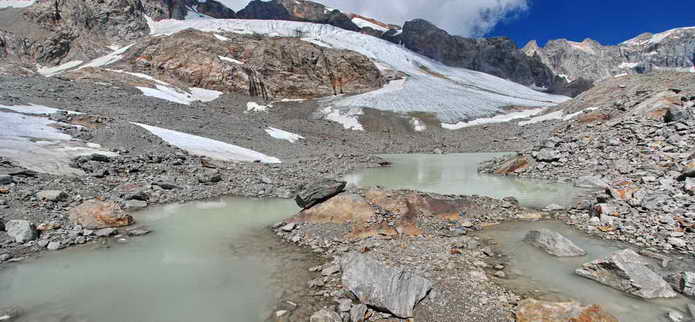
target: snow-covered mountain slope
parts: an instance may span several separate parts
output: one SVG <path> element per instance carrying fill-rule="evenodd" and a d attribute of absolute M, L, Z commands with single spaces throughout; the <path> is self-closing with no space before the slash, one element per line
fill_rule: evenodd
<path fill-rule="evenodd" d="M 379 90 L 360 95 L 339 97 L 323 102 L 328 106 L 346 109 L 368 107 L 405 113 L 418 111 L 435 113 L 443 121 L 452 122 L 497 114 L 501 107 L 512 105 L 523 106 L 550 106 L 565 101 L 567 97 L 551 95 L 535 91 L 525 86 L 486 74 L 465 69 L 449 67 L 414 53 L 402 47 L 374 37 L 342 29 L 329 25 L 285 21 L 197 19 L 184 21 L 176 20 L 149 21 L 152 35 L 168 35 L 191 28 L 207 32 L 228 32 L 244 34 L 261 34 L 273 37 L 295 37 L 299 33 L 303 35 L 303 39 L 312 40 L 334 48 L 352 50 L 369 58 L 379 66 L 408 74 L 406 82 L 401 81 L 397 86 L 388 86 Z"/>

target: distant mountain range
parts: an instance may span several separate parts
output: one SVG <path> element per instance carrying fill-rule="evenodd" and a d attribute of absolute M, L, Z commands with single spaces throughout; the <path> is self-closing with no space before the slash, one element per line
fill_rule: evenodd
<path fill-rule="evenodd" d="M 131 49 L 119 56 L 112 53 L 115 48 L 145 39 L 150 35 L 153 21 L 206 19 L 211 18 L 308 22 L 336 27 L 346 31 L 364 34 L 390 42 L 413 53 L 401 54 L 409 57 L 416 68 L 398 63 L 399 68 L 387 68 L 379 64 L 388 64 L 357 44 L 339 47 L 359 52 L 376 63 L 385 81 L 409 77 L 415 79 L 413 73 L 429 73 L 429 77 L 447 78 L 458 85 L 472 86 L 468 81 L 455 80 L 462 75 L 459 70 L 441 68 L 442 74 L 434 71 L 437 67 L 417 58 L 423 56 L 451 67 L 478 71 L 512 81 L 538 91 L 569 96 L 575 96 L 591 87 L 593 83 L 610 77 L 663 70 L 695 72 L 695 28 L 680 28 L 657 34 L 644 34 L 615 46 L 604 46 L 590 39 L 580 42 L 553 40 L 541 48 L 534 40 L 521 49 L 511 40 L 503 37 L 476 39 L 455 36 L 422 19 L 407 21 L 402 26 L 386 23 L 355 13 L 348 13 L 307 0 L 254 0 L 237 12 L 214 0 L 133 0 L 89 3 L 85 0 L 40 0 L 36 1 L 0 0 L 0 74 L 28 75 L 40 71 L 48 75 L 77 67 L 84 68 L 84 62 L 108 55 L 129 57 L 139 64 Z M 347 84 L 348 80 L 335 78 L 330 71 L 318 73 L 333 83 L 327 86 L 334 92 L 354 88 L 360 93 L 377 85 L 380 77 L 365 78 L 350 70 L 351 79 L 362 79 L 362 84 Z M 496 82 L 487 81 L 484 91 L 500 94 L 506 98 L 495 98 L 492 105 L 481 104 L 489 112 L 494 104 L 530 104 L 531 95 L 521 94 L 514 98 L 512 86 L 503 85 L 512 92 L 486 87 Z M 298 27 L 296 38 L 322 45 L 317 29 Z M 362 59 L 355 58 L 350 61 L 340 61 L 341 66 L 371 70 Z M 265 74 L 247 71 L 242 73 L 261 80 L 277 78 L 266 69 Z M 531 101 L 552 102 L 554 98 L 534 97 Z M 310 66 L 302 66 L 302 73 L 310 73 Z M 467 118 L 466 113 L 454 114 L 457 118 Z M 214 84 L 217 90 L 226 90 L 219 84 Z M 380 50 L 387 47 L 370 43 Z M 451 99 L 457 96 L 453 87 L 451 93 Z M 294 70 L 281 65 L 281 70 Z M 304 92 L 304 97 L 310 97 L 312 93 Z M 24 7 L 1 9 L 4 3 L 6 7 Z M 325 57 L 339 57 L 332 54 Z"/>

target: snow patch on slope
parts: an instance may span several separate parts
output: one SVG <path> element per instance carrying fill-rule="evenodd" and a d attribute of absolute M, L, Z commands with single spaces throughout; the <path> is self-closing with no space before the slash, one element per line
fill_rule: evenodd
<path fill-rule="evenodd" d="M 129 45 L 122 47 L 104 56 L 97 58 L 86 64 L 80 67 L 79 69 L 90 67 L 100 67 L 109 65 L 118 61 L 122 59 L 123 55 L 128 49 L 134 45 L 134 43 Z"/>
<path fill-rule="evenodd" d="M 269 105 L 262 105 L 255 102 L 248 102 L 246 112 L 256 113 L 257 112 L 268 112 L 269 107 L 272 107 Z"/>
<path fill-rule="evenodd" d="M 28 7 L 36 3 L 36 0 L 0 0 L 0 8 L 21 8 Z"/>
<path fill-rule="evenodd" d="M 363 126 L 359 122 L 359 116 L 364 114 L 362 108 L 338 109 L 329 106 L 321 110 L 324 119 L 341 124 L 344 128 L 349 130 L 364 131 Z"/>
<path fill-rule="evenodd" d="M 51 67 L 43 67 L 37 64 L 37 72 L 46 77 L 51 77 L 59 74 L 63 72 L 74 68 L 82 64 L 83 61 L 78 60 L 76 61 L 71 61 L 57 66 Z"/>
<path fill-rule="evenodd" d="M 365 28 L 368 27 L 378 31 L 386 32 L 390 30 L 389 29 L 379 25 L 373 23 L 367 20 L 363 19 L 359 17 L 352 18 L 352 22 L 356 25 L 361 28 Z"/>
<path fill-rule="evenodd" d="M 224 61 L 230 62 L 236 64 L 242 65 L 245 63 L 238 60 L 231 58 L 222 56 L 218 56 L 218 58 Z"/>
<path fill-rule="evenodd" d="M 200 19 L 187 21 L 167 20 L 156 22 L 150 21 L 152 34 L 157 35 L 168 35 L 190 28 L 208 32 L 229 32 L 243 34 L 257 33 L 272 36 L 294 37 L 298 31 L 307 37 L 335 48 L 353 50 L 369 58 L 374 62 L 409 75 L 408 81 L 398 90 L 339 97 L 327 103 L 336 108 L 359 108 L 368 107 L 404 113 L 419 111 L 436 113 L 443 121 L 455 121 L 497 114 L 502 107 L 511 105 L 541 107 L 552 106 L 570 99 L 566 97 L 541 93 L 521 85 L 491 75 L 460 68 L 449 67 L 384 40 L 371 36 L 342 29 L 329 25 L 284 21 Z"/>
<path fill-rule="evenodd" d="M 30 104 L 28 105 L 15 105 L 11 106 L 5 105 L 0 105 L 0 109 L 5 109 L 24 114 L 41 115 L 52 114 L 58 112 L 64 111 L 59 109 L 49 107 L 41 105 Z M 69 114 L 77 115 L 82 113 L 71 111 L 65 111 Z"/>
<path fill-rule="evenodd" d="M 249 149 L 219 141 L 172 130 L 147 125 L 138 123 L 131 123 L 145 129 L 170 144 L 178 147 L 193 154 L 225 161 L 237 161 L 252 162 L 259 161 L 263 163 L 281 163 L 279 159 Z"/>
<path fill-rule="evenodd" d="M 546 109 L 530 109 L 528 110 L 498 115 L 492 117 L 476 119 L 468 122 L 460 122 L 452 124 L 448 123 L 442 123 L 442 128 L 452 130 L 456 130 L 460 129 L 479 125 L 499 123 L 503 123 L 518 119 L 522 119 L 527 118 L 541 113 Z"/>
<path fill-rule="evenodd" d="M 184 92 L 169 86 L 158 84 L 154 88 L 144 87 L 137 87 L 143 94 L 143 95 L 157 98 L 180 104 L 187 105 L 197 101 L 206 102 L 213 101 L 223 94 L 222 92 L 200 88 L 190 88 L 191 93 Z"/>
<path fill-rule="evenodd" d="M 285 140 L 290 142 L 291 143 L 295 143 L 300 140 L 304 139 L 304 137 L 300 135 L 289 132 L 279 129 L 271 127 L 270 127 L 264 131 L 270 135 L 270 136 L 276 139 Z"/>
<path fill-rule="evenodd" d="M 409 122 L 411 126 L 412 126 L 414 131 L 418 132 L 422 132 L 426 130 L 427 130 L 427 126 L 421 120 L 417 118 L 411 118 L 411 120 Z"/>
<path fill-rule="evenodd" d="M 101 150 L 99 145 L 92 144 L 79 140 L 75 140 L 70 136 L 59 131 L 55 126 L 61 124 L 50 120 L 44 117 L 30 116 L 9 112 L 0 112 L 0 123 L 4 129 L 0 133 L 0 155 L 9 159 L 28 169 L 40 172 L 62 175 L 81 175 L 83 172 L 70 166 L 72 159 L 78 156 L 97 153 L 109 156 L 117 156 L 116 153 Z M 51 110 L 57 110 L 48 107 L 32 106 L 35 112 L 45 112 Z"/>

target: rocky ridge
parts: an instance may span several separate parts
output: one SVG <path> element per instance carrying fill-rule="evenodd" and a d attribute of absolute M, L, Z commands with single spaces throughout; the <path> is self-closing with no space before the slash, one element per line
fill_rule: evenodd
<path fill-rule="evenodd" d="M 603 45 L 591 39 L 578 42 L 562 39 L 549 41 L 544 47 L 540 47 L 536 41 L 531 41 L 521 50 L 530 57 L 536 57 L 552 70 L 555 75 L 559 75 L 570 81 L 582 79 L 596 81 L 624 74 L 640 74 L 658 71 L 695 71 L 695 27 L 675 29 L 656 34 L 646 33 L 614 46 Z"/>

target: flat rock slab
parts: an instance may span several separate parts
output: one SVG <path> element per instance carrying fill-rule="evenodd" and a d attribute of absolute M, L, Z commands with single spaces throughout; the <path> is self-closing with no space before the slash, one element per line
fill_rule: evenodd
<path fill-rule="evenodd" d="M 628 249 L 616 252 L 608 256 L 583 265 L 583 266 L 575 271 L 576 274 L 627 293 L 646 299 L 665 298 L 677 297 L 677 293 L 672 288 L 663 278 L 649 268 L 647 260 L 632 250 Z"/>
<path fill-rule="evenodd" d="M 342 279 L 343 286 L 355 294 L 362 303 L 380 310 L 385 310 L 400 318 L 409 318 L 414 316 L 414 307 L 428 294 L 432 287 L 432 283 L 424 278 L 403 270 L 389 267 L 367 255 L 359 254 L 354 254 L 346 256 L 342 263 L 343 274 Z"/>
<path fill-rule="evenodd" d="M 343 191 L 348 182 L 326 179 L 306 185 L 299 191 L 295 199 L 296 202 L 299 207 L 306 209 L 310 208 L 322 202 L 327 200 Z"/>
<path fill-rule="evenodd" d="M 587 255 L 586 251 L 577 246 L 571 241 L 559 233 L 546 229 L 542 229 L 540 230 L 533 230 L 528 233 L 525 238 L 525 241 L 551 255 L 561 257 L 570 257 L 583 256 Z"/>

